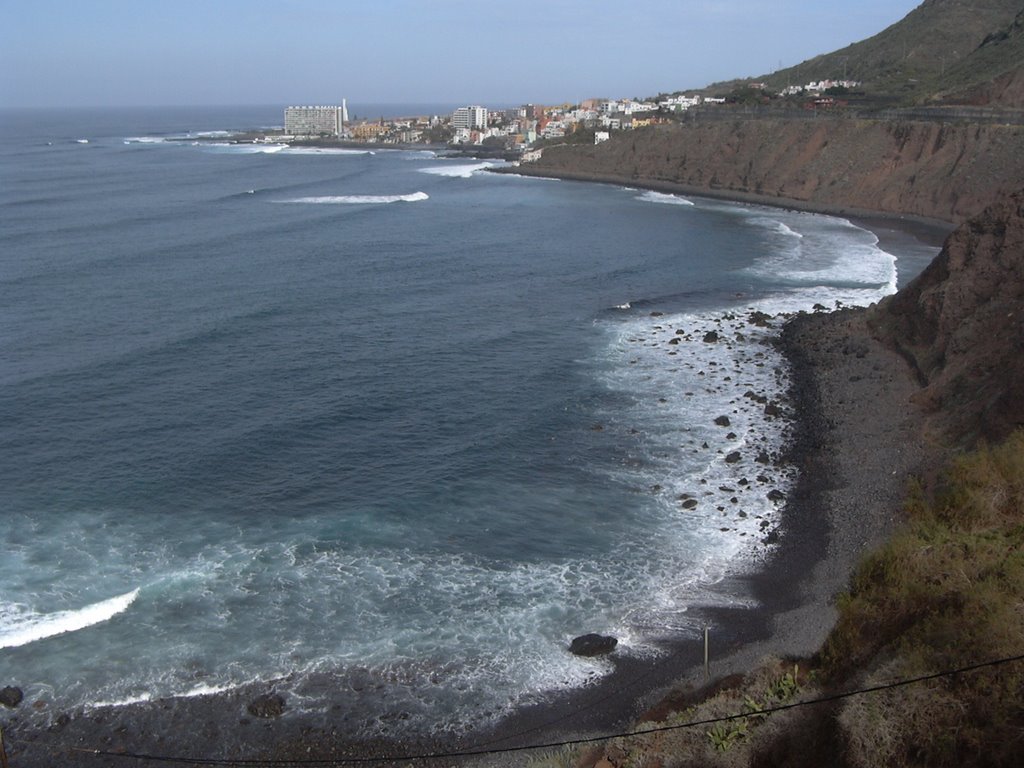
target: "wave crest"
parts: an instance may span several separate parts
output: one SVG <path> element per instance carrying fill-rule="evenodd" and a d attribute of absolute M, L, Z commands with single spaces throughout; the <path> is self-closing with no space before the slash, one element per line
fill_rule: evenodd
<path fill-rule="evenodd" d="M 428 195 L 420 190 L 412 194 L 400 195 L 352 195 L 330 196 L 317 196 L 305 197 L 275 201 L 283 203 L 328 204 L 383 204 L 399 202 L 417 202 L 429 199 Z"/>
<path fill-rule="evenodd" d="M 4 617 L 4 627 L 0 631 L 0 648 L 15 647 L 57 635 L 75 631 L 103 622 L 124 611 L 134 602 L 140 592 L 137 588 L 130 592 L 77 609 L 44 614 L 17 611 Z"/>
<path fill-rule="evenodd" d="M 469 178 L 479 171 L 494 167 L 499 164 L 492 162 L 480 162 L 471 164 L 458 164 L 438 166 L 434 166 L 418 169 L 420 172 L 439 176 L 463 178 Z"/>
<path fill-rule="evenodd" d="M 638 199 L 648 202 L 662 204 L 693 206 L 693 202 L 685 198 L 671 194 L 652 191 L 646 191 L 638 196 Z"/>

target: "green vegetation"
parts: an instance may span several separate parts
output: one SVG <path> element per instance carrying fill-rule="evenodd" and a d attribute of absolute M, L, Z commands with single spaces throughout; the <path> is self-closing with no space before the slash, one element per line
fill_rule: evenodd
<path fill-rule="evenodd" d="M 996 449 L 983 448 L 956 461 L 936 490 L 928 493 L 918 487 L 908 504 L 909 521 L 904 531 L 864 562 L 854 577 L 851 591 L 841 599 L 839 620 L 822 653 L 822 671 L 827 679 L 871 685 L 1020 654 L 1024 649 L 1024 433 L 1018 432 Z M 1024 664 L 1013 664 L 849 700 L 838 718 L 851 765 L 1016 765 L 1024 745 Z"/>

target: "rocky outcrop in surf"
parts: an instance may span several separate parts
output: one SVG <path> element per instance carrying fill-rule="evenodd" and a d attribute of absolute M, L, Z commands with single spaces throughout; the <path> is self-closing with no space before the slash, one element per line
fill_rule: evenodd
<path fill-rule="evenodd" d="M 918 399 L 934 414 L 933 420 L 948 437 L 969 443 L 981 438 L 998 443 L 1024 422 L 1024 315 L 1024 188 L 999 200 L 953 232 L 932 264 L 899 293 L 882 301 L 870 314 L 869 321 L 877 336 L 900 352 L 913 365 L 924 387 Z"/>

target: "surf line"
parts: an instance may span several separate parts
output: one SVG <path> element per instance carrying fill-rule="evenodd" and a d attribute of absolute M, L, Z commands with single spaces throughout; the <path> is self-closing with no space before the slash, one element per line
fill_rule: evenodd
<path fill-rule="evenodd" d="M 16 647 L 39 640 L 79 630 L 108 620 L 127 609 L 136 599 L 141 589 L 137 588 L 130 592 L 89 605 L 77 610 L 60 611 L 48 614 L 33 614 L 11 627 L 0 632 L 0 648 Z"/>

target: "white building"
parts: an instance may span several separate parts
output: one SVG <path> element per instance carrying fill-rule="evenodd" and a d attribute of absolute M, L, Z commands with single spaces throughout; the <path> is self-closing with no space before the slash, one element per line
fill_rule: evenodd
<path fill-rule="evenodd" d="M 295 135 L 316 135 L 327 134 L 335 136 L 340 135 L 343 129 L 347 110 L 343 102 L 343 106 L 289 106 L 284 111 L 285 133 Z"/>
<path fill-rule="evenodd" d="M 452 127 L 456 130 L 460 128 L 475 129 L 485 129 L 487 125 L 488 113 L 486 108 L 479 106 L 467 106 L 456 109 L 452 115 Z"/>

